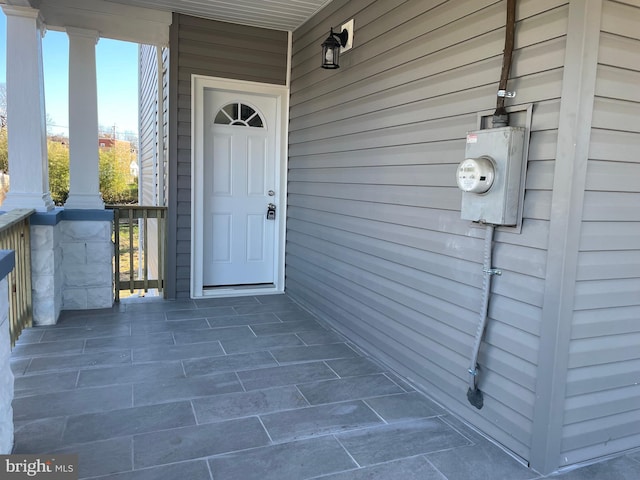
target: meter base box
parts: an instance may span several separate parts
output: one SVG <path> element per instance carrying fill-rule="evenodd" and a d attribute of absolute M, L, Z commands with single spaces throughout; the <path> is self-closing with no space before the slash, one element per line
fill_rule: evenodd
<path fill-rule="evenodd" d="M 466 192 L 462 193 L 461 215 L 462 219 L 497 225 L 516 225 L 518 221 L 519 203 L 521 195 L 521 178 L 522 178 L 525 129 L 521 127 L 502 127 L 468 132 L 466 142 L 466 149 L 465 158 L 490 157 L 494 163 L 495 169 L 495 177 L 491 188 L 486 192 L 481 194 Z"/>

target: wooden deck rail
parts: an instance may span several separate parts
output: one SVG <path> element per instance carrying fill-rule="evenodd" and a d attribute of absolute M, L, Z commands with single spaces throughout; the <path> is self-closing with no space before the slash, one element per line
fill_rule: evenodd
<path fill-rule="evenodd" d="M 33 315 L 32 302 L 31 267 L 30 226 L 29 218 L 35 210 L 31 209 L 15 209 L 0 216 L 0 250 L 13 250 L 15 254 L 15 267 L 7 276 L 9 292 L 9 319 L 11 346 L 13 347 L 23 329 L 32 326 Z"/>
<path fill-rule="evenodd" d="M 166 207 L 127 205 L 111 205 L 106 207 L 114 211 L 114 233 L 115 255 L 114 267 L 115 301 L 119 302 L 121 290 L 129 290 L 131 294 L 136 290 L 142 290 L 146 293 L 150 289 L 155 289 L 163 293 L 164 286 L 166 239 Z M 121 262 L 123 258 L 127 269 L 121 269 Z"/>

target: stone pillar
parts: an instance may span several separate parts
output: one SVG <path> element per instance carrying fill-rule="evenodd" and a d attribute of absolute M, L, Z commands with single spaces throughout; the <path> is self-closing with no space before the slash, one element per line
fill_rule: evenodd
<path fill-rule="evenodd" d="M 52 325 L 56 324 L 62 308 L 62 287 L 63 283 L 62 252 L 60 236 L 60 228 L 58 224 L 38 224 L 38 220 L 34 218 L 30 227 L 31 233 L 32 303 L 34 325 Z"/>
<path fill-rule="evenodd" d="M 69 39 L 69 126 L 70 148 L 70 189 L 65 208 L 72 209 L 105 209 L 99 190 L 98 120 L 97 103 L 97 87 L 95 46 L 99 38 L 98 31 L 67 27 L 67 32 Z"/>
<path fill-rule="evenodd" d="M 80 221 L 62 221 L 60 224 L 62 255 L 64 261 L 63 268 L 62 310 L 68 310 L 110 308 L 113 304 L 113 244 L 111 240 L 112 224 L 111 220 L 107 221 L 95 220 L 84 220 Z M 108 210 L 100 213 L 112 213 Z"/>
<path fill-rule="evenodd" d="M 39 11 L 31 8 L 3 5 L 2 8 L 7 17 L 7 113 L 9 120 L 8 135 L 10 182 L 10 190 L 1 208 L 6 211 L 16 208 L 34 208 L 39 211 L 50 211 L 54 206 L 49 190 L 47 145 L 46 140 L 46 122 L 42 57 L 42 24 L 39 19 Z"/>
<path fill-rule="evenodd" d="M 13 446 L 14 431 L 12 403 L 14 392 L 14 377 L 10 365 L 10 354 L 11 348 L 8 315 L 9 296 L 8 283 L 6 276 L 9 270 L 13 269 L 14 261 L 13 252 L 9 251 L 0 251 L 0 287 L 0 455 L 10 454 Z"/>

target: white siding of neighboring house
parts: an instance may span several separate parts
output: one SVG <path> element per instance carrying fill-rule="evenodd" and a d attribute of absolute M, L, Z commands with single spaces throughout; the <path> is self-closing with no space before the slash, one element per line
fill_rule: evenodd
<path fill-rule="evenodd" d="M 570 347 L 561 461 L 562 466 L 637 447 L 640 443 L 640 153 L 640 3 L 631 1 L 604 1 L 594 107 L 578 263 L 575 306 Z"/>
<path fill-rule="evenodd" d="M 157 177 L 158 163 L 157 147 L 158 143 L 158 97 L 157 93 L 158 83 L 158 78 L 156 52 L 156 47 L 149 45 L 139 45 L 139 120 L 140 124 L 139 137 L 139 204 L 144 205 L 156 205 L 158 196 L 158 181 Z"/>
<path fill-rule="evenodd" d="M 385 0 L 336 0 L 294 33 L 291 93 L 290 154 L 286 281 L 288 293 L 365 348 L 379 356 L 427 392 L 523 458 L 529 458 L 535 397 L 539 336 L 563 68 L 568 9 L 566 0 L 525 0 L 519 1 L 516 49 L 509 89 L 518 91 L 511 105 L 534 104 L 522 232 L 502 228 L 496 235 L 493 265 L 504 273 L 494 281 L 486 339 L 480 355 L 481 373 L 480 387 L 485 395 L 485 406 L 480 412 L 466 402 L 467 370 L 481 302 L 483 230 L 459 219 L 461 195 L 455 185 L 456 166 L 464 157 L 466 131 L 477 129 L 477 112 L 494 109 L 504 46 L 505 2 L 471 0 L 454 2 Z M 341 57 L 341 68 L 335 71 L 319 70 L 319 46 L 330 28 L 355 18 L 355 48 Z"/>
<path fill-rule="evenodd" d="M 138 183 L 139 191 L 139 204 L 146 206 L 166 206 L 167 155 L 168 149 L 168 74 L 169 52 L 168 48 L 162 48 L 162 102 L 159 98 L 158 66 L 157 47 L 149 45 L 139 45 L 139 163 Z M 157 256 L 158 248 L 157 220 L 149 218 L 146 233 L 147 239 L 149 278 L 153 279 L 157 278 L 158 272 Z M 140 243 L 144 241 L 141 236 Z"/>

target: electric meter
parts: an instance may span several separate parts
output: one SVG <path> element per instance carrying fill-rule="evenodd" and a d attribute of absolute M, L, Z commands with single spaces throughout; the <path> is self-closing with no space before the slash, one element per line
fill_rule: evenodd
<path fill-rule="evenodd" d="M 458 167 L 456 177 L 458 187 L 462 190 L 461 219 L 498 225 L 517 225 L 520 216 L 524 185 L 524 174 L 526 167 L 523 163 L 525 158 L 524 151 L 524 139 L 525 129 L 520 127 L 502 127 L 468 132 L 466 140 L 465 157 Z"/>
<path fill-rule="evenodd" d="M 457 171 L 457 182 L 458 186 L 462 191 L 480 194 L 487 192 L 491 187 L 493 183 L 495 175 L 495 167 L 491 158 L 486 156 L 475 158 L 467 158 L 459 164 Z"/>

